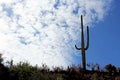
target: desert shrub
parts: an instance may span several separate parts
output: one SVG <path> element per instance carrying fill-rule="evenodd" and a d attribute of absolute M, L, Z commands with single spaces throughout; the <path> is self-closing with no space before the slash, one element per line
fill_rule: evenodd
<path fill-rule="evenodd" d="M 30 63 L 24 63 L 20 62 L 20 63 L 12 67 L 10 71 L 12 72 L 10 73 L 12 73 L 19 78 L 17 79 L 20 80 L 35 80 L 33 79 L 38 80 L 39 80 L 39 69 L 37 67 L 33 67 L 30 65 L 28 64 Z"/>
<path fill-rule="evenodd" d="M 0 80 L 8 80 L 9 78 L 9 68 L 3 65 L 5 64 L 1 63 L 3 62 L 2 54 L 0 54 Z"/>
<path fill-rule="evenodd" d="M 106 65 L 104 70 L 102 71 L 101 72 L 98 64 L 93 65 L 95 64 L 87 65 L 92 68 L 90 69 L 92 70 L 88 70 L 84 71 L 81 66 L 78 66 L 74 65 L 70 66 L 66 69 L 63 69 L 63 67 L 54 67 L 53 70 L 50 70 L 48 66 L 44 64 L 40 67 L 36 66 L 31 66 L 29 63 L 25 62 L 21 62 L 16 65 L 13 65 L 13 61 L 8 62 L 10 66 L 8 67 L 6 67 L 3 63 L 3 59 L 1 54 L 0 57 L 0 80 L 120 80 L 120 68 L 117 68 L 111 64 Z"/>
<path fill-rule="evenodd" d="M 120 80 L 120 76 L 118 76 L 114 78 L 116 79 L 114 80 Z"/>
<path fill-rule="evenodd" d="M 110 75 L 114 75 L 116 72 L 116 67 L 114 65 L 110 64 L 109 64 L 105 66 L 106 71 L 108 71 Z"/>
<path fill-rule="evenodd" d="M 92 63 L 90 63 L 86 65 L 90 68 L 91 68 L 92 71 L 100 71 L 100 65 L 98 63 L 94 64 Z"/>
<path fill-rule="evenodd" d="M 97 73 L 95 73 L 91 76 L 91 80 L 99 80 L 99 77 Z"/>

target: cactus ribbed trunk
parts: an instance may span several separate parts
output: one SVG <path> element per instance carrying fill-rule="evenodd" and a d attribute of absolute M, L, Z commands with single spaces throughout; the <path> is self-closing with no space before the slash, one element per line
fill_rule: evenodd
<path fill-rule="evenodd" d="M 82 60 L 83 70 L 86 70 L 86 62 L 85 51 L 81 51 L 82 53 Z"/>
<path fill-rule="evenodd" d="M 84 35 L 83 22 L 82 15 L 81 17 L 81 48 L 78 48 L 75 44 L 75 48 L 78 50 L 81 50 L 82 56 L 82 64 L 83 70 L 86 70 L 86 60 L 85 51 L 88 49 L 89 45 L 89 29 L 87 25 L 87 44 L 85 48 L 84 39 Z"/>
<path fill-rule="evenodd" d="M 83 70 L 86 70 L 86 61 L 85 56 L 84 43 L 84 35 L 83 24 L 83 20 L 81 15 L 81 43 L 82 51 L 81 49 L 82 56 L 82 60 Z"/>

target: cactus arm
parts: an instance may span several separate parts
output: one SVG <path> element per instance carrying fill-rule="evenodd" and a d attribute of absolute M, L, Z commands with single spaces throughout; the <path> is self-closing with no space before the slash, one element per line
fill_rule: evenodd
<path fill-rule="evenodd" d="M 85 50 L 87 50 L 89 47 L 89 27 L 87 25 L 87 42 Z"/>
<path fill-rule="evenodd" d="M 82 48 L 78 48 L 75 44 L 75 48 L 78 50 L 82 50 Z"/>

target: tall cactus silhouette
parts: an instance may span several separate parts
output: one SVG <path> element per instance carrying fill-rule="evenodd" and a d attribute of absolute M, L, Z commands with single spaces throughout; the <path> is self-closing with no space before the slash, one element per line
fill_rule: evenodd
<path fill-rule="evenodd" d="M 86 70 L 86 60 L 85 51 L 88 49 L 89 45 L 89 27 L 87 25 L 87 43 L 85 47 L 84 40 L 84 36 L 83 23 L 83 19 L 81 14 L 81 48 L 78 48 L 75 44 L 75 48 L 78 50 L 81 50 L 82 56 L 82 64 L 83 70 Z"/>

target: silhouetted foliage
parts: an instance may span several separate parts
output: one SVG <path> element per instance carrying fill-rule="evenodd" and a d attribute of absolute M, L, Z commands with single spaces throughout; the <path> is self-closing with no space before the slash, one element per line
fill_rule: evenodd
<path fill-rule="evenodd" d="M 110 64 L 106 65 L 104 70 L 102 71 L 99 70 L 101 69 L 97 67 L 100 65 L 96 64 L 91 64 L 87 65 L 89 66 L 92 68 L 90 69 L 92 70 L 88 70 L 84 71 L 84 70 L 80 65 L 76 66 L 77 65 L 68 66 L 67 70 L 62 67 L 53 67 L 53 69 L 49 69 L 49 67 L 48 66 L 44 64 L 40 67 L 39 68 L 36 64 L 36 66 L 33 66 L 26 62 L 21 62 L 15 65 L 13 65 L 13 60 L 11 60 L 8 64 L 12 65 L 8 67 L 4 66 L 3 61 L 2 54 L 0 57 L 1 62 L 0 65 L 0 80 L 120 80 L 120 71 L 119 73 L 120 68 L 118 67 L 117 69 L 114 65 Z M 94 66 L 94 69 L 92 69 L 93 68 Z"/>
<path fill-rule="evenodd" d="M 96 64 L 91 63 L 86 65 L 91 68 L 92 71 L 100 71 L 100 67 L 99 64 L 96 63 Z"/>
<path fill-rule="evenodd" d="M 105 68 L 109 73 L 110 75 L 114 75 L 116 72 L 116 67 L 114 65 L 110 64 L 109 64 L 105 66 Z"/>
<path fill-rule="evenodd" d="M 9 78 L 9 69 L 2 64 L 3 61 L 2 54 L 0 54 L 0 80 L 8 80 Z"/>

